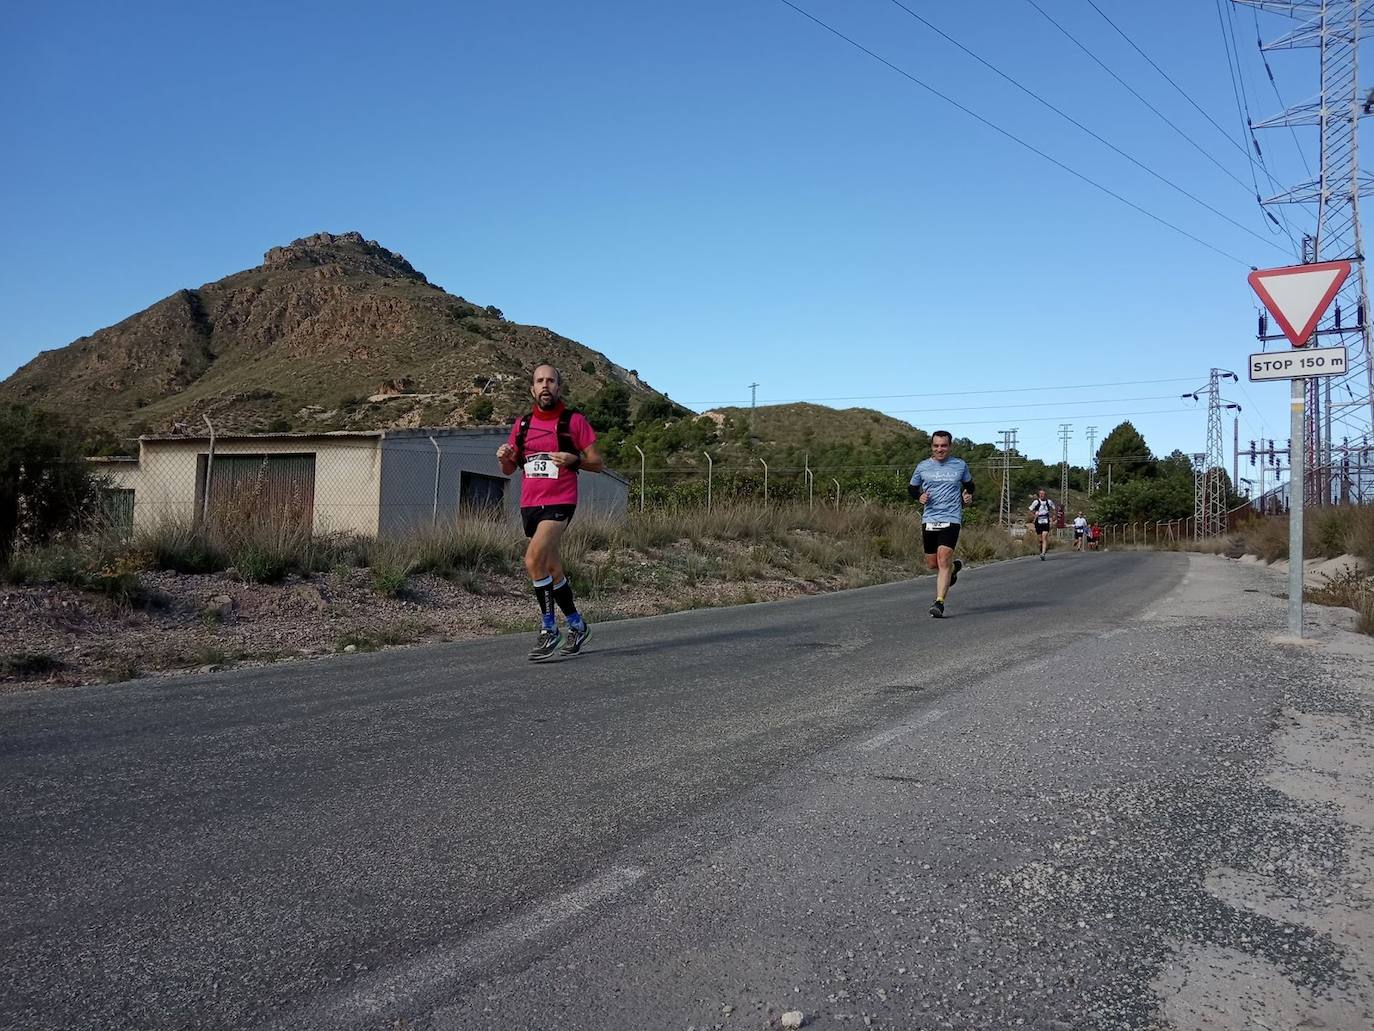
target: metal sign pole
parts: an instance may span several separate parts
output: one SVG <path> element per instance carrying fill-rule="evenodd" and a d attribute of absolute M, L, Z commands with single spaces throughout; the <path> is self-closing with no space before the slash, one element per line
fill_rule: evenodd
<path fill-rule="evenodd" d="M 1292 441 L 1290 460 L 1290 479 L 1289 490 L 1290 500 L 1288 612 L 1288 628 L 1290 636 L 1301 638 L 1303 634 L 1303 529 L 1305 478 L 1305 378 L 1294 378 L 1291 382 L 1291 416 L 1290 433 Z"/>

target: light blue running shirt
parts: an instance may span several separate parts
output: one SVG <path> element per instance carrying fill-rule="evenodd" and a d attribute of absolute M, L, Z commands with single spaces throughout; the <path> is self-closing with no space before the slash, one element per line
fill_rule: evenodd
<path fill-rule="evenodd" d="M 972 478 L 967 465 L 963 459 L 951 456 L 940 462 L 928 457 L 916 466 L 910 481 L 911 486 L 922 489 L 930 496 L 922 514 L 923 522 L 944 522 L 961 524 L 963 507 L 962 496 L 963 484 L 971 482 Z"/>

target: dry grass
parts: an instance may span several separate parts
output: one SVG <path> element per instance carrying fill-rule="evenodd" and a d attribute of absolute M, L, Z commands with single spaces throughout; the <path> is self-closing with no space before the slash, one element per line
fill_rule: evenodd
<path fill-rule="evenodd" d="M 575 519 L 564 537 L 563 558 L 582 596 L 607 601 L 626 585 L 646 583 L 693 588 L 714 580 L 743 585 L 789 579 L 815 582 L 827 588 L 867 585 L 925 573 L 919 517 L 913 510 L 872 506 L 845 508 L 746 504 L 629 514 L 623 521 L 587 513 Z M 378 592 L 391 597 L 403 592 L 411 574 L 432 572 L 461 583 L 468 591 L 481 592 L 483 577 L 519 569 L 526 542 L 519 528 L 499 518 L 471 514 L 446 525 L 370 540 L 309 534 L 302 519 L 245 515 L 238 520 L 216 520 L 210 525 L 169 521 L 143 531 L 127 542 L 107 535 L 17 557 L 11 576 L 32 581 L 57 580 L 87 586 L 74 568 L 86 569 L 94 555 L 100 568 L 119 571 L 129 591 L 128 573 L 149 568 L 191 573 L 217 572 L 233 567 L 246 582 L 273 582 L 292 572 L 305 574 L 365 566 Z M 1024 545 L 996 527 L 969 526 L 961 534 L 960 555 L 968 562 L 982 562 L 1026 553 Z"/>
<path fill-rule="evenodd" d="M 1374 506 L 1343 505 L 1306 509 L 1304 519 L 1304 553 L 1307 558 L 1334 558 L 1347 553 L 1374 562 Z M 1289 558 L 1289 521 L 1286 515 L 1252 519 L 1241 527 L 1233 536 L 1237 544 L 1247 553 L 1254 554 L 1268 562 Z"/>

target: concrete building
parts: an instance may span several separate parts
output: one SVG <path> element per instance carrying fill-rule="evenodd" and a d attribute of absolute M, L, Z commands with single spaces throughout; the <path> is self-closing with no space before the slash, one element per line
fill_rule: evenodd
<path fill-rule="evenodd" d="M 365 536 L 384 535 L 450 521 L 464 512 L 504 511 L 510 520 L 518 521 L 519 475 L 504 477 L 494 454 L 510 431 L 503 428 L 425 428 L 395 430 L 217 435 L 212 454 L 208 436 L 154 435 L 140 437 L 138 459 L 91 459 L 93 465 L 109 484 L 112 514 L 138 530 L 166 521 L 194 522 L 207 507 L 211 513 L 253 515 L 267 511 L 302 519 L 317 533 L 354 533 Z M 627 506 L 628 480 L 615 473 L 580 473 L 579 509 L 623 518 Z"/>

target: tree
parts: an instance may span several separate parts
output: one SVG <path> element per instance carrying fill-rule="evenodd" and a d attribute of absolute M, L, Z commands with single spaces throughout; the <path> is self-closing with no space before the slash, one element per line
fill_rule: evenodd
<path fill-rule="evenodd" d="M 674 418 L 679 414 L 677 407 L 666 396 L 655 394 L 644 400 L 639 407 L 637 414 L 637 421 L 660 421 Z"/>
<path fill-rule="evenodd" d="M 479 396 L 469 405 L 468 413 L 477 425 L 489 424 L 494 414 L 494 405 L 491 398 L 487 396 Z"/>
<path fill-rule="evenodd" d="M 1128 419 L 1115 427 L 1103 440 L 1097 452 L 1098 473 L 1105 482 L 1108 466 L 1112 469 L 1113 483 L 1120 483 L 1135 479 L 1152 477 L 1155 472 L 1155 460 L 1143 437 Z"/>
<path fill-rule="evenodd" d="M 8 562 L 18 539 L 39 543 L 77 524 L 82 515 L 90 511 L 99 487 L 85 460 L 83 437 L 60 417 L 19 404 L 11 404 L 0 408 L 0 566 Z"/>
<path fill-rule="evenodd" d="M 617 381 L 612 381 L 607 383 L 580 408 L 588 421 L 598 433 L 604 433 L 614 430 L 627 430 L 630 426 L 630 393 L 627 386 Z"/>

